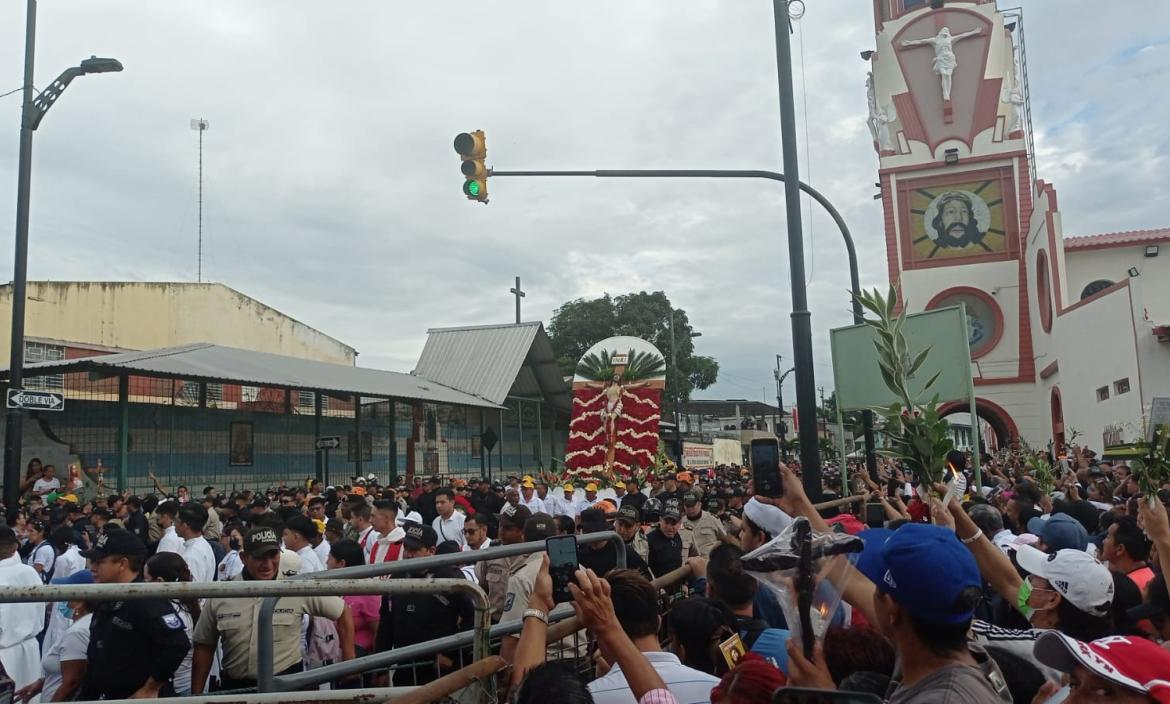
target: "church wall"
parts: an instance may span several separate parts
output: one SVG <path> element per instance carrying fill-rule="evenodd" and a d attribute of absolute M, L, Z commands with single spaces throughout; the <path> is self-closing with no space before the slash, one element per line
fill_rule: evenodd
<path fill-rule="evenodd" d="M 1068 267 L 1069 295 L 1073 302 L 1078 301 L 1085 285 L 1097 280 L 1106 280 L 1115 283 L 1128 278 L 1128 268 L 1137 267 L 1140 273 L 1141 295 L 1136 297 L 1143 305 L 1151 320 L 1161 323 L 1170 322 L 1170 244 L 1160 244 L 1158 257 L 1144 257 L 1145 245 L 1089 250 L 1074 250 L 1066 252 Z"/>

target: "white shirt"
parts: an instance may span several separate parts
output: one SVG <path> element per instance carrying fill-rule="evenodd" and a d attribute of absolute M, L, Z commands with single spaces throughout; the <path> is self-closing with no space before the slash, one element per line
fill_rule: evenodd
<path fill-rule="evenodd" d="M 160 553 L 169 552 L 182 555 L 184 546 L 184 541 L 177 533 L 175 527 L 172 525 L 166 528 L 159 542 L 156 552 Z"/>
<path fill-rule="evenodd" d="M 55 550 L 49 542 L 43 541 L 29 553 L 26 563 L 29 567 L 42 566 L 42 580 L 47 579 L 56 561 L 56 555 Z"/>
<path fill-rule="evenodd" d="M 370 563 L 370 554 L 374 543 L 378 540 L 379 536 L 378 532 L 371 525 L 359 533 L 357 540 L 363 551 L 366 564 Z"/>
<path fill-rule="evenodd" d="M 238 551 L 229 551 L 221 561 L 218 567 L 218 581 L 225 581 L 230 580 L 241 574 L 244 566 L 242 560 Z"/>
<path fill-rule="evenodd" d="M 208 542 L 201 535 L 184 541 L 182 551 L 179 553 L 187 563 L 193 582 L 205 583 L 214 581 L 216 572 L 216 561 L 212 550 Z"/>
<path fill-rule="evenodd" d="M 302 562 L 301 567 L 298 573 L 302 575 L 318 572 L 325 571 L 324 565 L 311 545 L 307 545 L 296 551 L 296 554 L 301 558 Z"/>
<path fill-rule="evenodd" d="M 669 690 L 679 702 L 690 704 L 710 704 L 710 690 L 721 680 L 711 675 L 682 665 L 675 654 L 664 652 L 647 652 L 643 654 L 663 680 Z M 589 683 L 588 688 L 593 697 L 595 704 L 636 704 L 637 700 L 633 696 L 619 665 L 615 664 L 606 676 Z"/>
<path fill-rule="evenodd" d="M 56 557 L 56 565 L 54 573 L 54 579 L 65 578 L 86 568 L 86 560 L 81 554 L 80 549 L 75 545 L 69 545 L 64 553 Z"/>
<path fill-rule="evenodd" d="M 36 638 L 45 625 L 45 603 L 0 603 L 0 660 L 9 676 L 14 680 L 17 689 L 32 683 L 42 676 L 40 654 Z M 0 586 L 40 586 L 44 583 L 34 569 L 22 563 L 17 553 L 11 557 L 0 561 Z"/>
<path fill-rule="evenodd" d="M 465 518 L 463 514 L 457 511 L 453 511 L 450 518 L 444 519 L 441 515 L 436 517 L 433 522 L 432 526 L 438 535 L 438 541 L 441 543 L 448 540 L 452 540 L 457 542 L 461 549 L 466 545 L 466 539 L 463 533 L 463 529 Z"/>
<path fill-rule="evenodd" d="M 51 479 L 47 480 L 43 478 L 36 480 L 32 490 L 34 494 L 39 495 L 47 494 L 60 488 L 60 482 L 55 476 Z"/>
<path fill-rule="evenodd" d="M 93 614 L 87 614 L 76 621 L 72 622 L 62 637 L 53 645 L 46 649 L 42 662 L 44 682 L 40 697 L 43 702 L 52 701 L 53 696 L 63 682 L 63 676 L 60 665 L 62 661 L 84 661 L 88 659 L 87 651 L 90 638 L 90 628 Z"/>
<path fill-rule="evenodd" d="M 475 567 L 477 563 L 466 564 L 461 567 L 462 574 L 470 581 L 478 584 Z M 485 548 L 491 547 L 492 543 L 491 539 L 486 537 L 478 549 L 465 544 L 462 551 L 470 551 L 481 550 Z"/>
<path fill-rule="evenodd" d="M 313 548 L 323 566 L 325 564 L 330 554 L 331 546 L 328 540 L 322 539 L 320 544 Z"/>
<path fill-rule="evenodd" d="M 521 497 L 520 504 L 527 507 L 533 514 L 538 513 L 548 513 L 546 502 L 538 497 L 534 491 L 531 499 L 525 500 L 522 492 Z"/>

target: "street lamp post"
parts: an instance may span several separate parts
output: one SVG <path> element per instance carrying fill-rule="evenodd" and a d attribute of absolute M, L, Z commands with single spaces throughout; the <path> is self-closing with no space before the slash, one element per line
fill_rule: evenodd
<path fill-rule="evenodd" d="M 774 373 L 777 383 L 777 400 L 780 411 L 779 438 L 782 457 L 787 460 L 786 437 L 786 425 L 783 420 L 784 408 L 782 394 L 782 386 L 787 377 L 794 372 L 795 368 L 791 368 L 781 374 L 780 367 L 781 355 L 777 354 L 777 367 Z"/>
<path fill-rule="evenodd" d="M 27 267 L 32 145 L 33 135 L 47 112 L 75 78 L 92 73 L 119 72 L 124 67 L 115 59 L 93 57 L 67 69 L 37 96 L 33 98 L 36 12 L 36 0 L 27 0 L 25 61 L 24 66 L 20 139 L 19 143 L 17 208 L 12 303 L 11 341 L 8 389 L 23 388 L 23 377 Z M 10 521 L 15 518 L 20 494 L 23 412 L 20 408 L 9 408 L 6 414 L 4 470 L 4 501 Z"/>

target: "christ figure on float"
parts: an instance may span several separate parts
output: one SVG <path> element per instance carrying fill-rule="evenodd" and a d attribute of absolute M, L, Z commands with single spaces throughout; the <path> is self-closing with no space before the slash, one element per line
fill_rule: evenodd
<path fill-rule="evenodd" d="M 605 470 L 610 477 L 614 476 L 614 458 L 617 442 L 617 422 L 623 411 L 622 397 L 624 390 L 648 386 L 648 382 L 636 382 L 623 384 L 621 380 L 621 370 L 617 369 L 611 380 L 604 383 L 598 382 L 591 382 L 583 385 L 587 388 L 600 388 L 605 398 L 605 408 L 599 412 L 604 415 L 604 426 L 607 442 Z"/>
<path fill-rule="evenodd" d="M 953 43 L 966 38 L 981 35 L 981 28 L 955 35 L 951 34 L 949 28 L 943 27 L 935 37 L 913 40 L 903 40 L 903 47 L 910 47 L 922 45 L 930 45 L 934 50 L 933 71 L 940 78 L 944 102 L 950 100 L 952 76 L 957 63 L 953 48 Z"/>

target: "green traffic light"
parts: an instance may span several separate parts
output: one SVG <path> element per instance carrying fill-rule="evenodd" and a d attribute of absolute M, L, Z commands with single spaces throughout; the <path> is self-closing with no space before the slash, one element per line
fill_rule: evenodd
<path fill-rule="evenodd" d="M 468 182 L 467 190 L 469 195 L 474 196 L 478 196 L 480 193 L 480 187 L 479 183 L 475 181 Z"/>

